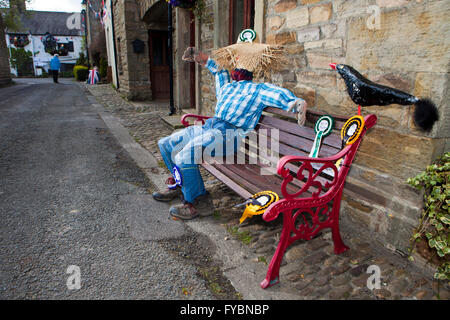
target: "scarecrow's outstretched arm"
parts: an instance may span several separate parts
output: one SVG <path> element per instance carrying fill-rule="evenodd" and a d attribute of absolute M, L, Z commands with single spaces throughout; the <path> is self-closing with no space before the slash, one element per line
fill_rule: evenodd
<path fill-rule="evenodd" d="M 270 107 L 280 108 L 287 111 L 291 111 L 295 112 L 298 111 L 297 108 L 298 105 L 306 105 L 306 102 L 302 99 L 295 96 L 290 90 L 280 87 L 274 85 L 269 83 L 265 83 L 261 85 L 260 98 L 264 105 Z"/>
<path fill-rule="evenodd" d="M 184 61 L 195 62 L 199 63 L 200 65 L 204 66 L 214 75 L 216 84 L 216 94 L 219 95 L 222 87 L 226 84 L 231 82 L 231 78 L 229 72 L 223 69 L 219 69 L 219 67 L 214 60 L 213 60 L 207 55 L 193 47 L 188 47 L 185 51 L 182 58 Z"/>
<path fill-rule="evenodd" d="M 229 73 L 227 70 L 223 69 L 218 70 L 220 69 L 219 68 L 215 61 L 210 58 L 207 61 L 206 66 L 209 71 L 213 74 L 215 78 L 216 90 L 216 94 L 218 97 L 223 86 L 231 82 L 231 78 Z"/>

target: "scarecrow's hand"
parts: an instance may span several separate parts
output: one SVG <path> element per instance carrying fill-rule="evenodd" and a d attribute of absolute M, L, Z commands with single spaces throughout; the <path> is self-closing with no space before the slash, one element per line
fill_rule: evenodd
<path fill-rule="evenodd" d="M 182 57 L 183 62 L 184 61 L 191 62 L 195 62 L 195 56 L 198 55 L 198 50 L 194 47 L 188 47 L 185 51 Z"/>
<path fill-rule="evenodd" d="M 301 99 L 297 99 L 289 104 L 288 107 L 288 111 L 295 112 L 297 113 L 298 124 L 300 125 L 304 125 L 306 118 L 306 113 L 307 105 L 306 101 Z"/>
<path fill-rule="evenodd" d="M 303 110 L 306 110 L 306 105 L 307 105 L 306 101 L 305 101 L 301 99 L 297 99 L 289 103 L 287 111 L 294 112 L 294 113 L 299 112 Z"/>
<path fill-rule="evenodd" d="M 298 124 L 302 126 L 305 124 L 306 118 L 307 108 L 307 104 L 305 100 L 298 100 L 297 107 L 297 116 Z"/>
<path fill-rule="evenodd" d="M 197 52 L 199 53 L 194 57 L 195 62 L 196 62 L 202 65 L 203 66 L 205 66 L 209 58 L 209 56 L 201 52 Z"/>
<path fill-rule="evenodd" d="M 191 62 L 196 62 L 202 65 L 206 65 L 206 63 L 209 57 L 196 49 L 195 47 L 188 47 L 185 51 L 182 57 L 183 62 L 184 61 Z"/>

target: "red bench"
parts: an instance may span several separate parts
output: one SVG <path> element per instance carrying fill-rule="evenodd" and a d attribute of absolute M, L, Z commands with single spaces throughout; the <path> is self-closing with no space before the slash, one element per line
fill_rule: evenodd
<path fill-rule="evenodd" d="M 247 198 L 260 191 L 269 190 L 279 193 L 280 200 L 270 206 L 263 215 L 264 221 L 272 221 L 283 213 L 283 228 L 278 246 L 269 266 L 266 278 L 261 283 L 262 288 L 266 288 L 279 282 L 279 269 L 284 254 L 288 246 L 299 239 L 310 240 L 321 230 L 325 228 L 331 228 L 334 245 L 334 253 L 339 254 L 348 249 L 342 241 L 339 230 L 339 218 L 340 204 L 346 177 L 359 146 L 367 130 L 376 124 L 377 118 L 372 114 L 365 117 L 365 128 L 354 144 L 341 148 L 340 130 L 348 118 L 332 115 L 335 121 L 335 127 L 332 133 L 323 139 L 318 159 L 308 157 L 314 141 L 315 135 L 313 127 L 318 118 L 325 114 L 316 111 L 308 110 L 307 115 L 307 122 L 305 126 L 298 125 L 294 114 L 275 108 L 265 108 L 255 131 L 265 135 L 270 142 L 274 129 L 279 130 L 279 153 L 282 158 L 277 162 L 276 169 L 277 175 L 261 175 L 261 169 L 269 166 L 266 162 L 273 162 L 273 158 L 267 156 L 266 161 L 256 160 L 250 151 L 253 143 L 247 139 L 243 145 L 245 152 L 245 164 L 207 163 L 202 163 L 203 167 L 242 197 Z M 192 118 L 203 123 L 209 117 L 190 114 L 185 114 L 180 122 L 186 127 L 190 125 L 187 119 Z M 335 166 L 336 160 L 344 158 L 339 170 Z M 350 190 L 349 193 L 355 195 L 355 191 Z M 330 173 L 330 169 L 334 174 L 334 178 Z"/>

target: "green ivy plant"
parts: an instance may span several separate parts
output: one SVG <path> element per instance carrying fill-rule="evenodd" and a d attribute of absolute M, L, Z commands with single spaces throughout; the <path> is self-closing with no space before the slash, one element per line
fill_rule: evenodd
<path fill-rule="evenodd" d="M 33 63 L 32 52 L 24 49 L 25 48 L 15 48 L 11 47 L 10 49 L 11 55 L 11 59 L 10 59 L 12 67 L 17 70 L 18 74 L 18 76 L 31 75 L 33 74 L 33 70 L 32 63 Z"/>
<path fill-rule="evenodd" d="M 191 11 L 197 20 L 205 22 L 205 18 L 206 4 L 205 0 L 166 0 L 169 4 L 175 7 L 178 7 L 187 9 Z"/>
<path fill-rule="evenodd" d="M 450 263 L 449 259 L 450 253 L 450 235 L 449 231 L 450 227 L 450 152 L 446 152 L 444 155 L 437 159 L 435 163 L 427 167 L 426 170 L 420 173 L 415 177 L 407 179 L 407 183 L 413 187 L 420 190 L 424 189 L 424 209 L 419 224 L 413 235 L 412 240 L 417 242 L 423 239 L 427 241 L 430 248 L 434 249 L 439 257 L 444 261 L 438 268 L 434 276 L 437 280 L 450 280 Z"/>
<path fill-rule="evenodd" d="M 191 10 L 196 18 L 200 20 L 201 21 L 205 20 L 205 16 L 206 6 L 205 0 L 197 0 L 193 8 L 191 8 Z"/>

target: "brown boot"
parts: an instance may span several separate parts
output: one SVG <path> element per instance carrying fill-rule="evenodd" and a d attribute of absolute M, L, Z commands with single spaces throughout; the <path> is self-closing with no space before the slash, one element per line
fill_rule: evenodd
<path fill-rule="evenodd" d="M 171 201 L 176 198 L 181 196 L 182 194 L 181 189 L 179 186 L 173 189 L 169 188 L 162 192 L 154 192 L 152 195 L 155 200 L 163 202 L 167 202 Z M 166 184 L 169 185 L 174 185 L 174 179 L 171 177 L 166 180 Z"/>
<path fill-rule="evenodd" d="M 163 202 L 167 202 L 171 201 L 176 198 L 181 196 L 182 194 L 181 190 L 179 187 L 175 189 L 168 189 L 162 192 L 154 192 L 152 195 L 155 200 Z"/>
<path fill-rule="evenodd" d="M 201 217 L 209 216 L 213 214 L 214 208 L 210 195 L 208 193 L 195 199 L 194 204 L 186 202 L 183 204 L 172 206 L 169 210 L 170 216 L 184 220 L 189 220 L 197 217 L 198 216 L 203 216 Z"/>

